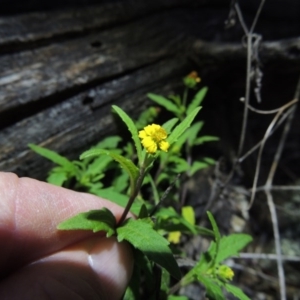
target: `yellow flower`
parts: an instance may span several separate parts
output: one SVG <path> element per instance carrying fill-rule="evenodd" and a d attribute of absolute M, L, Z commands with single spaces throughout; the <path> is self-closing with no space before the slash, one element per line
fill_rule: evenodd
<path fill-rule="evenodd" d="M 168 239 L 169 242 L 176 244 L 178 244 L 180 240 L 181 232 L 177 231 L 173 231 L 175 232 L 170 232 L 167 239 Z"/>
<path fill-rule="evenodd" d="M 234 275 L 234 274 L 233 270 L 229 267 L 225 265 L 221 265 L 218 270 L 217 273 L 220 278 L 226 281 L 228 280 L 231 281 L 233 279 Z"/>
<path fill-rule="evenodd" d="M 170 144 L 166 141 L 167 136 L 167 132 L 161 126 L 156 124 L 152 124 L 145 127 L 144 126 L 144 130 L 139 131 L 139 137 L 141 138 L 141 142 L 142 144 L 145 148 L 148 153 L 154 154 L 157 150 L 158 148 L 165 152 L 167 152 L 169 148 Z"/>

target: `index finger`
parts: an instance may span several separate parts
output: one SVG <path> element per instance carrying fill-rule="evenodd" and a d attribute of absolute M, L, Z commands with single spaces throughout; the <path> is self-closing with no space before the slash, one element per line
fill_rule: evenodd
<path fill-rule="evenodd" d="M 92 231 L 58 231 L 56 228 L 59 223 L 81 212 L 107 207 L 119 219 L 124 209 L 109 201 L 90 194 L 76 192 L 28 178 L 19 178 L 14 174 L 0 172 L 0 238 L 1 242 L 0 253 L 0 262 L 2 277 L 8 270 L 12 270 L 46 255 L 61 250 L 67 246 L 93 235 Z"/>

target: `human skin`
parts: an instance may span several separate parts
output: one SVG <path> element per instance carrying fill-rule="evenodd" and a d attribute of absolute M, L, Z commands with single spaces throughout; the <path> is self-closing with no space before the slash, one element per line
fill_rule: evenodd
<path fill-rule="evenodd" d="M 31 299 L 90 299 L 120 299 L 130 279 L 133 266 L 133 258 L 130 246 L 126 243 L 118 243 L 115 237 L 106 238 L 103 233 L 94 234 L 90 231 L 60 231 L 56 228 L 59 223 L 79 213 L 104 207 L 110 209 L 118 221 L 124 209 L 111 202 L 92 195 L 72 191 L 28 178 L 18 178 L 15 174 L 0 172 L 0 299 L 20 299 L 24 300 Z"/>

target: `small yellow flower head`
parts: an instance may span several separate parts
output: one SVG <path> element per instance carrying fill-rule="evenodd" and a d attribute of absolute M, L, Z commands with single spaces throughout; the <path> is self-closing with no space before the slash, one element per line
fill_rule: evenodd
<path fill-rule="evenodd" d="M 191 73 L 186 76 L 183 80 L 185 85 L 190 88 L 194 88 L 197 84 L 198 83 L 201 81 L 201 78 L 199 77 L 197 72 L 196 71 L 192 71 Z"/>
<path fill-rule="evenodd" d="M 144 130 L 139 131 L 139 137 L 141 138 L 141 142 L 142 144 L 145 148 L 148 153 L 152 154 L 156 153 L 156 152 L 158 148 L 165 152 L 167 152 L 170 146 L 170 145 L 166 140 L 167 136 L 167 132 L 161 126 L 156 124 L 152 124 L 145 127 L 144 126 Z"/>
<path fill-rule="evenodd" d="M 173 231 L 175 232 L 170 232 L 168 236 L 168 238 L 167 238 L 170 243 L 178 244 L 180 242 L 181 232 L 179 231 Z"/>
<path fill-rule="evenodd" d="M 217 273 L 220 278 L 226 281 L 228 280 L 231 281 L 233 279 L 234 275 L 234 274 L 233 270 L 229 267 L 225 265 L 221 265 L 218 270 Z"/>

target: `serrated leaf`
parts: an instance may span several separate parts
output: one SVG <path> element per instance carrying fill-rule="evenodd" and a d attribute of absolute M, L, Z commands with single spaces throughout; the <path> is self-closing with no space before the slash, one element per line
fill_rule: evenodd
<path fill-rule="evenodd" d="M 216 259 L 216 264 L 220 263 L 226 259 L 233 256 L 238 255 L 239 253 L 246 245 L 252 241 L 252 237 L 250 235 L 244 234 L 240 234 L 236 233 L 238 234 L 232 234 L 228 236 L 222 237 L 220 240 L 219 252 Z"/>
<path fill-rule="evenodd" d="M 115 153 L 115 152 L 104 149 L 93 149 L 86 151 L 82 154 L 81 153 L 80 159 L 82 159 L 93 156 L 104 155 L 102 154 L 108 155 L 118 162 L 128 174 L 130 178 L 131 186 L 131 190 L 133 191 L 135 187 L 136 181 L 139 175 L 139 171 L 137 167 L 134 165 L 132 161 L 126 158 L 125 157 Z"/>
<path fill-rule="evenodd" d="M 57 229 L 64 230 L 91 230 L 94 232 L 104 231 L 108 234 L 105 235 L 108 237 L 112 236 L 115 232 L 116 220 L 114 216 L 111 211 L 106 208 L 102 208 L 101 210 L 92 210 L 87 212 L 81 213 L 69 219 L 64 221 L 57 226 Z"/>
<path fill-rule="evenodd" d="M 32 144 L 28 144 L 29 148 L 33 150 L 33 151 L 59 165 L 65 168 L 66 170 L 71 171 L 75 171 L 76 168 L 73 163 L 66 158 L 60 155 L 54 151 Z"/>
<path fill-rule="evenodd" d="M 138 131 L 132 119 L 119 107 L 115 105 L 112 105 L 112 107 L 115 111 L 120 117 L 127 126 L 132 136 L 133 141 L 135 145 L 140 166 L 142 163 L 142 158 L 143 160 L 142 152 L 142 148 L 140 140 L 138 136 Z"/>
<path fill-rule="evenodd" d="M 208 88 L 206 87 L 204 87 L 198 91 L 194 97 L 191 103 L 188 105 L 187 110 L 187 114 L 191 113 L 196 107 L 200 106 L 208 90 Z"/>
<path fill-rule="evenodd" d="M 206 290 L 207 295 L 210 299 L 217 300 L 226 300 L 224 296 L 221 288 L 210 278 L 205 276 L 199 275 L 198 274 L 197 278 L 204 286 Z"/>
<path fill-rule="evenodd" d="M 162 126 L 166 131 L 169 134 L 178 121 L 180 119 L 176 118 L 173 118 L 169 120 L 162 125 Z"/>
<path fill-rule="evenodd" d="M 230 284 L 225 283 L 224 287 L 228 292 L 232 294 L 236 297 L 241 300 L 252 300 L 245 294 L 244 293 L 240 288 L 239 288 Z"/>
<path fill-rule="evenodd" d="M 155 94 L 151 93 L 148 93 L 147 96 L 153 101 L 167 109 L 168 111 L 172 112 L 176 115 L 180 113 L 180 111 L 179 109 L 173 102 L 166 98 L 160 95 Z"/>
<path fill-rule="evenodd" d="M 167 140 L 170 144 L 174 143 L 185 131 L 191 124 L 201 108 L 202 107 L 197 107 L 178 125 L 177 125 L 171 133 Z"/>
<path fill-rule="evenodd" d="M 167 270 L 169 273 L 177 279 L 180 279 L 181 277 L 180 271 L 176 261 L 173 256 L 172 252 L 168 246 L 169 242 L 154 230 L 152 224 L 151 220 L 147 218 L 148 219 L 137 219 L 139 220 L 128 219 L 122 226 L 117 228 L 117 235 L 118 241 L 126 240 L 130 243 L 136 248 L 143 252 L 148 258 Z"/>

